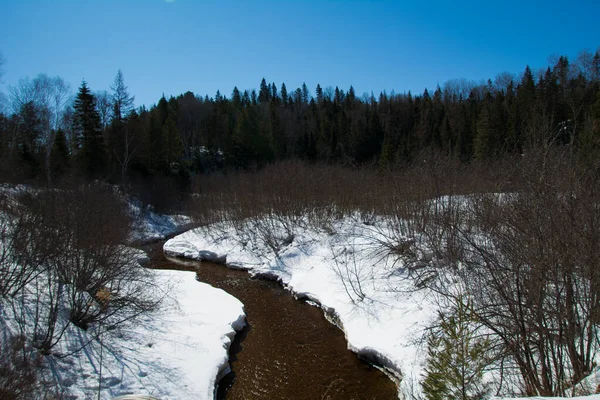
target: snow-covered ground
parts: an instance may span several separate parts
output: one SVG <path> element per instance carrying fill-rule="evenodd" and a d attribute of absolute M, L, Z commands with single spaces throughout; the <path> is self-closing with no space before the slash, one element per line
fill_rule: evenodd
<path fill-rule="evenodd" d="M 126 394 L 147 394 L 163 399 L 180 399 L 184 398 L 213 399 L 216 382 L 228 371 L 228 350 L 236 331 L 245 325 L 245 314 L 241 302 L 226 292 L 195 280 L 195 273 L 177 271 L 157 270 L 150 272 L 155 275 L 156 285 L 166 296 L 160 310 L 115 330 L 101 333 L 104 348 L 94 339 L 98 327 L 91 327 L 87 332 L 70 324 L 65 334 L 53 350 L 53 355 L 46 357 L 44 378 L 50 380 L 64 397 L 82 399 L 97 398 L 100 373 L 102 377 L 102 398 L 107 399 Z M 16 325 L 11 313 L 3 308 L 4 334 L 16 333 Z"/>

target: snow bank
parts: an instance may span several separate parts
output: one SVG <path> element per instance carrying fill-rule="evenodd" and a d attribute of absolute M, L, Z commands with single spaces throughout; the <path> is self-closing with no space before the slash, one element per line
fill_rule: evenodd
<path fill-rule="evenodd" d="M 169 292 L 168 308 L 147 318 L 127 332 L 120 332 L 121 337 L 111 343 L 117 353 L 105 354 L 103 358 L 103 381 L 117 383 L 105 391 L 106 398 L 131 393 L 149 394 L 162 399 L 179 399 L 184 398 L 213 399 L 216 382 L 229 371 L 228 350 L 236 331 L 242 329 L 245 323 L 245 316 L 241 302 L 225 292 L 207 284 L 196 281 L 194 272 L 156 271 L 157 277 L 162 283 L 162 287 L 170 287 Z M 89 376 L 88 381 L 96 383 L 97 376 L 94 372 L 94 360 L 81 353 L 80 359 L 84 358 L 80 364 L 83 368 L 78 375 Z M 87 385 L 78 385 L 78 397 L 89 395 L 85 389 Z"/>
<path fill-rule="evenodd" d="M 245 325 L 245 314 L 241 302 L 225 292 L 195 279 L 195 273 L 189 272 L 156 270 L 151 272 L 156 275 L 157 291 L 166 296 L 161 309 L 134 322 L 112 331 L 101 331 L 102 347 L 95 338 L 97 326 L 86 331 L 70 325 L 58 344 L 53 349 L 53 355 L 47 356 L 43 376 L 57 386 L 61 395 L 66 398 L 96 398 L 101 373 L 102 398 L 110 399 L 116 396 L 132 394 L 150 395 L 162 399 L 213 399 L 216 382 L 229 370 L 228 350 L 236 331 Z M 6 324 L 4 333 L 13 334 L 17 332 L 16 323 L 7 312 L 0 315 Z"/>
<path fill-rule="evenodd" d="M 236 232 L 224 225 L 196 229 L 174 237 L 165 243 L 164 250 L 167 255 L 202 260 L 218 260 L 229 266 L 246 269 L 252 274 L 264 277 L 275 277 L 300 298 L 308 299 L 320 305 L 344 331 L 351 350 L 365 358 L 384 366 L 398 378 L 402 377 L 402 390 L 410 390 L 422 372 L 425 350 L 420 343 L 423 331 L 436 313 L 431 298 L 426 291 L 413 291 L 406 272 L 396 274 L 399 265 L 391 265 L 374 250 L 371 239 L 366 239 L 367 233 L 371 238 L 378 233 L 366 231 L 373 228 L 348 218 L 337 223 L 335 233 L 317 232 L 307 229 L 297 229 L 291 243 L 284 243 L 276 254 L 258 240 L 240 240 Z"/>

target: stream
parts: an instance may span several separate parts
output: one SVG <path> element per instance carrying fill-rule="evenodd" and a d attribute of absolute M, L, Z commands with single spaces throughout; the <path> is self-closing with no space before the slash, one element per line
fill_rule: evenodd
<path fill-rule="evenodd" d="M 349 350 L 343 332 L 325 319 L 322 309 L 296 299 L 277 282 L 254 279 L 246 272 L 211 263 L 167 259 L 162 252 L 162 241 L 146 248 L 151 256 L 150 268 L 186 270 L 196 270 L 198 280 L 224 290 L 239 299 L 245 306 L 247 327 L 237 334 L 230 350 L 230 363 L 232 371 L 220 381 L 216 399 L 252 400 L 257 399 L 324 399 L 364 400 L 383 399 L 397 399 L 397 386 L 383 372 L 361 360 Z"/>

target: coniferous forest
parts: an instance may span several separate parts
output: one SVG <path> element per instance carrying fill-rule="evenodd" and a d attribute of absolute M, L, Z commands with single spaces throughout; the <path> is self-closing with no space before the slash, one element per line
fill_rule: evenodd
<path fill-rule="evenodd" d="M 134 108 L 134 93 L 129 93 L 120 69 L 109 89 L 91 88 L 84 80 L 73 96 L 64 79 L 41 74 L 34 78 L 23 78 L 16 87 L 9 87 L 6 111 L 0 115 L 0 157 L 3 180 L 55 184 L 66 178 L 97 179 L 129 187 L 185 189 L 193 176 L 218 170 L 255 169 L 280 160 L 293 159 L 388 169 L 412 163 L 421 152 L 431 152 L 465 162 L 493 159 L 508 154 L 525 154 L 541 142 L 588 149 L 598 146 L 600 123 L 600 54 L 583 51 L 575 61 L 560 55 L 546 68 L 535 72 L 527 66 L 519 76 L 505 73 L 480 84 L 460 78 L 419 94 L 403 93 L 357 94 L 352 86 L 346 89 L 319 85 L 310 90 L 305 84 L 296 89 L 262 79 L 258 90 L 241 90 L 235 86 L 229 94 L 218 92 L 212 97 L 187 92 L 175 97 L 161 97 L 154 106 Z"/>

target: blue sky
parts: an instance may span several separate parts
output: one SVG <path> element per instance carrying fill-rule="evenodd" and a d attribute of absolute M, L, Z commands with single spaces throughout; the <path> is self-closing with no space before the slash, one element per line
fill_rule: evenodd
<path fill-rule="evenodd" d="M 131 92 L 136 98 L 136 105 L 156 103 L 161 95 L 177 95 L 189 90 L 197 94 L 213 96 L 217 89 L 229 96 L 234 85 L 241 89 L 258 88 L 262 76 L 278 85 L 285 82 L 290 91 L 305 82 L 314 94 L 316 83 L 346 89 L 353 84 L 357 93 L 389 91 L 419 93 L 453 78 L 488 79 L 503 71 L 520 73 L 528 63 L 533 68 L 546 67 L 549 55 L 564 54 L 574 59 L 582 49 L 596 50 L 600 44 L 600 1 L 510 1 L 498 2 L 476 1 L 317 1 L 101 0 L 0 0 L 0 50 L 6 59 L 4 82 L 0 89 L 5 92 L 22 77 L 42 73 L 61 76 L 71 84 L 73 93 L 84 78 L 93 90 L 108 90 L 119 67 Z"/>

